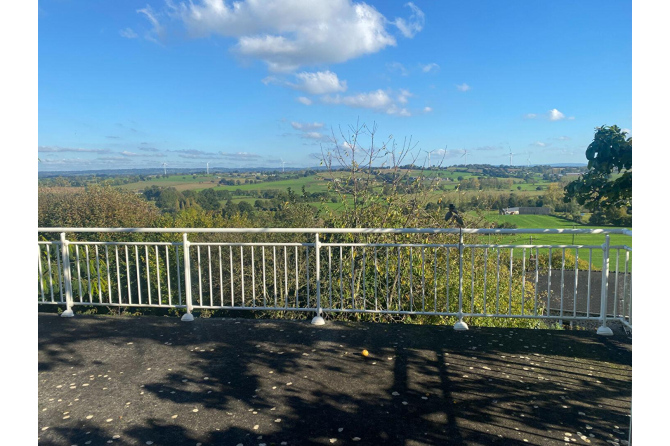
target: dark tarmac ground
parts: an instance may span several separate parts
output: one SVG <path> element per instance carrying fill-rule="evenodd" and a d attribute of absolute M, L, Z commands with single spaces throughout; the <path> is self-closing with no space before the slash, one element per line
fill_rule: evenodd
<path fill-rule="evenodd" d="M 471 327 L 467 332 L 455 332 L 451 326 L 330 322 L 320 327 L 301 321 L 230 318 L 197 318 L 192 322 L 182 322 L 177 317 L 76 315 L 73 319 L 40 312 L 38 364 L 38 445 L 246 445 L 490 445 L 627 444 L 629 437 L 632 376 L 632 337 L 617 329 L 613 337 L 604 337 L 587 330 L 538 330 Z"/>

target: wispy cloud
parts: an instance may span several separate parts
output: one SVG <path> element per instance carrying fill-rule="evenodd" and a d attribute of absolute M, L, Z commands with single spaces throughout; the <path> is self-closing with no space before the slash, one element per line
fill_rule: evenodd
<path fill-rule="evenodd" d="M 143 15 L 148 19 L 152 26 L 152 29 L 145 34 L 145 38 L 156 43 L 161 43 L 165 38 L 166 34 L 166 30 L 164 26 L 158 21 L 157 14 L 153 10 L 149 4 L 145 8 L 139 9 L 135 11 Z"/>
<path fill-rule="evenodd" d="M 243 160 L 247 161 L 254 160 L 258 160 L 263 158 L 262 156 L 257 154 L 246 152 L 237 152 L 233 153 L 219 152 L 220 157 L 226 159 L 236 161 Z"/>
<path fill-rule="evenodd" d="M 390 62 L 392 63 L 387 63 L 386 66 L 387 70 L 393 73 L 398 73 L 403 76 L 408 76 L 409 72 L 402 63 L 398 62 Z"/>
<path fill-rule="evenodd" d="M 95 149 L 79 148 L 75 148 L 52 146 L 38 146 L 38 152 L 51 153 L 73 152 L 90 153 L 108 153 L 111 152 L 107 149 Z"/>
<path fill-rule="evenodd" d="M 119 34 L 123 37 L 129 39 L 133 39 L 138 37 L 138 35 L 130 28 L 126 28 L 121 30 L 120 29 Z"/>
<path fill-rule="evenodd" d="M 439 71 L 440 68 L 438 64 L 434 63 L 428 63 L 430 64 L 420 65 L 422 72 L 426 73 Z"/>
<path fill-rule="evenodd" d="M 416 34 L 422 30 L 425 22 L 425 14 L 415 5 L 411 1 L 405 5 L 412 10 L 410 17 L 406 20 L 402 18 L 395 18 L 394 24 L 406 38 L 413 38 Z"/>
<path fill-rule="evenodd" d="M 466 83 L 462 83 L 464 84 L 456 85 L 456 88 L 460 91 L 465 92 L 470 90 L 472 88 Z"/>
<path fill-rule="evenodd" d="M 322 123 L 317 122 L 311 123 L 304 123 L 292 121 L 290 124 L 294 129 L 302 131 L 312 131 L 317 130 L 323 128 L 324 124 Z"/>
<path fill-rule="evenodd" d="M 306 106 L 312 105 L 312 100 L 306 97 L 302 96 L 297 98 L 296 99 L 296 100 L 304 105 L 308 105 Z"/>

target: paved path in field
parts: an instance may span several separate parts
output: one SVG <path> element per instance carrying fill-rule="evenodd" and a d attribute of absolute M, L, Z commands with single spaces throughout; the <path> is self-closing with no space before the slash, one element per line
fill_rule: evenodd
<path fill-rule="evenodd" d="M 38 433 L 40 445 L 312 445 L 518 445 L 611 444 L 614 440 L 626 445 L 630 418 L 632 361 L 631 337 L 618 330 L 614 337 L 599 337 L 591 331 L 571 331 L 477 328 L 457 333 L 450 327 L 331 322 L 320 328 L 303 321 L 236 319 L 198 319 L 189 323 L 166 317 L 78 316 L 68 319 L 52 314 L 39 314 Z M 360 354 L 366 348 L 370 356 Z"/>

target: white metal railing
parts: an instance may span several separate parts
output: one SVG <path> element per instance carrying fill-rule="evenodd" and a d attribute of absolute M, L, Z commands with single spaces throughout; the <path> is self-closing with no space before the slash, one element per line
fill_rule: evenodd
<path fill-rule="evenodd" d="M 610 235 L 632 236 L 631 231 L 615 229 L 576 229 L 288 228 L 40 228 L 38 267 L 38 303 L 65 305 L 64 316 L 72 316 L 74 305 L 184 308 L 183 320 L 193 320 L 193 309 L 229 309 L 314 312 L 313 323 L 323 323 L 322 315 L 330 313 L 367 313 L 399 315 L 455 316 L 455 329 L 468 329 L 463 318 L 496 318 L 559 321 L 599 320 L 598 334 L 612 334 L 607 320 L 617 320 L 632 329 L 631 248 L 627 245 L 610 245 Z M 492 244 L 485 236 L 602 234 L 603 244 L 518 244 L 501 239 Z M 594 263 L 594 255 L 603 259 Z"/>

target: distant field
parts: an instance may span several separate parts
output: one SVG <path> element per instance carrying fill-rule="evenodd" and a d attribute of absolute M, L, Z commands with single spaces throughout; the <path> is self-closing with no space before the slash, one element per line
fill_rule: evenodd
<path fill-rule="evenodd" d="M 492 222 L 507 222 L 515 225 L 520 229 L 604 229 L 604 228 L 579 224 L 559 217 L 547 215 L 499 215 L 496 211 L 482 213 L 486 219 Z M 574 235 L 568 234 L 527 234 L 501 237 L 505 243 L 522 244 L 532 244 L 536 245 L 543 244 L 588 245 L 592 246 L 596 245 L 601 246 L 605 241 L 605 235 L 593 234 L 578 234 Z M 611 234 L 610 239 L 610 246 L 620 246 L 624 245 L 632 247 L 632 237 L 618 234 Z M 592 264 L 599 266 L 602 264 L 602 251 L 593 250 Z M 616 251 L 612 250 L 610 258 L 610 270 L 614 271 L 616 267 Z M 580 251 L 580 258 L 588 260 L 588 253 L 585 249 Z M 623 249 L 620 253 L 620 268 L 623 268 L 623 258 L 624 254 Z"/>

